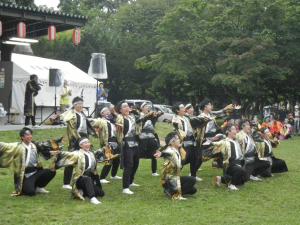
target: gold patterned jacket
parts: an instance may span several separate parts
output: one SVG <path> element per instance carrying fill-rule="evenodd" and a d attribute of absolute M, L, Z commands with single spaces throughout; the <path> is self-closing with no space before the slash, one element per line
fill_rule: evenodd
<path fill-rule="evenodd" d="M 246 152 L 247 143 L 246 145 L 247 134 L 242 130 L 238 132 L 236 136 L 237 140 L 239 143 L 241 147 L 241 149 L 244 155 Z"/>
<path fill-rule="evenodd" d="M 91 123 L 94 128 L 98 128 L 99 130 L 98 134 L 97 134 L 99 139 L 100 145 L 101 148 L 108 145 L 108 138 L 109 138 L 107 122 L 105 119 L 101 118 L 98 118 L 93 120 L 92 119 Z"/>
<path fill-rule="evenodd" d="M 178 133 L 180 140 L 182 141 L 186 138 L 187 134 L 185 131 L 184 126 L 183 124 L 185 123 L 189 123 L 188 118 L 187 118 L 183 116 L 174 115 L 172 119 L 172 123 L 175 129 Z"/>
<path fill-rule="evenodd" d="M 162 186 L 167 185 L 165 184 L 172 185 L 172 189 L 174 189 L 177 191 L 173 194 L 172 199 L 177 199 L 181 197 L 182 195 L 180 179 L 181 169 L 182 169 L 180 152 L 176 149 L 172 147 L 168 146 L 165 150 L 162 151 L 162 156 L 164 160 L 162 171 L 161 182 Z"/>
<path fill-rule="evenodd" d="M 84 200 L 84 198 L 77 188 L 76 183 L 79 178 L 84 175 L 85 169 L 85 157 L 84 150 L 81 149 L 78 151 L 69 152 L 65 151 L 61 152 L 59 156 L 58 157 L 56 164 L 56 168 L 59 168 L 69 166 L 73 166 L 74 169 L 73 172 L 71 183 L 72 189 L 72 193 L 74 197 L 79 199 Z M 96 175 L 98 174 L 97 171 L 97 162 L 94 169 L 93 167 L 92 169 L 92 173 Z"/>
<path fill-rule="evenodd" d="M 273 161 L 270 159 L 273 154 L 273 148 L 275 148 L 279 145 L 279 141 L 275 138 L 276 139 L 264 139 L 263 141 L 257 142 L 256 143 L 257 150 L 259 159 L 263 160 L 267 160 L 271 162 Z M 269 152 L 266 151 L 268 150 Z"/>
<path fill-rule="evenodd" d="M 120 114 L 118 114 L 116 120 L 116 135 L 118 144 L 122 145 L 123 144 L 124 134 L 124 117 Z M 140 134 L 142 130 L 142 122 L 147 120 L 148 118 L 148 116 L 144 116 L 143 118 L 140 114 L 138 115 L 134 115 L 133 114 L 129 115 L 130 118 L 135 120 L 135 131 L 137 136 L 140 135 Z"/>
<path fill-rule="evenodd" d="M 14 194 L 19 195 L 21 194 L 25 172 L 26 164 L 26 151 L 27 153 L 25 146 L 21 143 L 6 143 L 0 142 L 0 167 L 8 167 L 12 166 L 13 172 L 14 174 L 15 192 Z M 42 168 L 42 164 L 38 159 L 38 163 L 37 167 Z M 37 151 L 35 144 L 31 143 L 33 145 L 33 149 Z"/>
<path fill-rule="evenodd" d="M 227 168 L 229 165 L 229 160 L 231 157 L 231 148 L 230 139 L 228 138 L 225 139 L 220 141 L 214 142 L 212 142 L 213 146 L 213 152 L 214 154 L 219 153 L 221 153 L 223 157 L 223 162 L 224 168 Z"/>
<path fill-rule="evenodd" d="M 200 119 L 203 121 L 203 122 L 201 126 L 197 126 L 195 129 L 195 138 L 198 146 L 201 146 L 203 142 L 205 137 L 206 127 L 209 121 L 214 120 L 212 117 L 208 117 L 206 114 L 202 113 L 196 117 Z"/>
<path fill-rule="evenodd" d="M 80 136 L 77 130 L 77 119 L 76 114 L 74 110 L 75 109 L 70 109 L 72 110 L 69 110 L 60 115 L 61 119 L 67 124 L 67 132 L 68 140 L 72 140 L 73 139 L 77 140 L 81 137 Z"/>

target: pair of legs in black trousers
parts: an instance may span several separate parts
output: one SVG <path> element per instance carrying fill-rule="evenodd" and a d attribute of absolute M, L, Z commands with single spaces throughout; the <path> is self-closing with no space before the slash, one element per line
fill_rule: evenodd
<path fill-rule="evenodd" d="M 198 170 L 200 166 L 199 167 L 200 162 L 199 158 L 199 154 L 201 154 L 199 150 L 196 146 L 187 146 L 183 148 L 186 150 L 186 159 L 184 160 L 184 164 L 190 164 L 190 170 L 191 176 L 196 177 L 197 170 Z M 202 164 L 202 160 L 201 158 L 201 162 Z"/>
<path fill-rule="evenodd" d="M 99 179 L 99 175 L 90 174 L 88 175 L 84 175 L 80 177 L 79 178 L 76 182 L 76 186 L 78 190 L 79 189 L 83 191 L 83 195 L 84 197 L 88 197 L 90 199 L 94 197 L 102 197 L 104 196 L 104 192 L 102 189 L 101 183 L 100 183 Z"/>
<path fill-rule="evenodd" d="M 277 157 L 272 156 L 271 159 L 272 157 L 272 161 L 271 172 L 274 173 L 278 173 L 287 172 L 288 170 L 288 168 L 285 161 L 281 159 L 275 158 Z"/>
<path fill-rule="evenodd" d="M 151 169 L 152 173 L 156 173 L 157 171 L 157 159 L 153 156 L 158 148 L 160 147 L 159 140 L 158 140 L 155 138 L 146 138 L 140 140 L 139 151 L 140 151 L 139 156 L 140 158 L 151 159 Z"/>
<path fill-rule="evenodd" d="M 27 179 L 25 175 L 24 177 L 22 189 L 22 193 L 26 195 L 33 196 L 35 195 L 37 187 L 42 188 L 46 186 L 54 177 L 56 174 L 56 172 L 49 169 L 40 169 L 42 170 L 37 170 L 37 172 L 29 177 Z"/>
<path fill-rule="evenodd" d="M 195 177 L 189 176 L 182 176 L 180 177 L 181 187 L 182 195 L 192 195 L 196 193 L 197 191 L 197 190 L 194 186 L 196 182 L 196 181 Z"/>
<path fill-rule="evenodd" d="M 251 175 L 256 176 L 268 173 L 268 170 L 270 167 L 271 166 L 269 161 L 261 160 L 260 161 L 257 157 L 253 162 L 247 162 L 244 167 L 247 172 L 248 176 L 248 178 L 249 180 Z M 267 175 L 270 176 L 271 176 L 271 174 Z"/>
<path fill-rule="evenodd" d="M 108 175 L 111 169 L 111 176 L 114 177 L 117 175 L 118 169 L 120 165 L 120 157 L 116 157 L 118 158 L 113 159 L 111 163 L 108 165 L 104 165 L 101 172 L 100 177 L 100 179 L 105 179 Z M 114 148 L 112 146 L 113 154 L 120 154 L 120 149 L 117 143 L 116 142 L 114 143 L 118 146 Z"/>
<path fill-rule="evenodd" d="M 196 183 L 196 178 L 191 176 L 182 176 L 180 177 L 181 191 L 182 195 L 192 195 L 196 193 L 197 191 L 197 190 L 194 186 Z M 171 197 L 176 193 L 178 192 L 178 186 L 174 187 L 174 181 L 167 180 L 164 185 L 163 184 L 165 194 L 166 194 L 170 197 Z"/>
<path fill-rule="evenodd" d="M 122 154 L 123 160 L 123 188 L 129 188 L 130 184 L 132 184 L 134 180 L 134 177 L 139 165 L 139 151 L 138 146 L 131 147 L 130 148 L 126 142 L 125 141 L 125 146 L 124 146 Z"/>
<path fill-rule="evenodd" d="M 33 116 L 25 116 L 25 126 L 28 126 L 30 123 L 30 119 L 32 123 L 32 126 L 35 126 L 36 124 L 35 119 L 35 115 L 31 115 Z"/>
<path fill-rule="evenodd" d="M 224 168 L 224 174 L 221 178 L 221 182 L 225 184 L 242 185 L 248 180 L 248 176 L 246 171 L 241 165 L 231 164 L 233 165 L 229 165 L 225 170 Z"/>
<path fill-rule="evenodd" d="M 110 165 L 104 165 L 101 172 L 100 177 L 100 179 L 105 179 L 109 173 L 111 169 L 111 176 L 114 177 L 118 174 L 117 173 L 120 163 L 120 158 L 118 157 L 114 159 L 113 159 Z"/>
<path fill-rule="evenodd" d="M 287 166 L 284 160 L 278 159 L 276 157 L 272 156 L 270 159 L 272 163 L 272 164 L 266 171 L 261 174 L 260 175 L 264 177 L 268 177 L 272 176 L 272 173 L 278 173 L 287 172 L 288 170 Z"/>
<path fill-rule="evenodd" d="M 36 112 L 36 105 L 34 102 L 33 109 L 33 114 L 31 115 L 29 115 L 25 113 L 25 126 L 28 126 L 30 122 L 31 119 L 32 125 L 33 126 L 37 125 L 36 124 L 35 118 Z"/>

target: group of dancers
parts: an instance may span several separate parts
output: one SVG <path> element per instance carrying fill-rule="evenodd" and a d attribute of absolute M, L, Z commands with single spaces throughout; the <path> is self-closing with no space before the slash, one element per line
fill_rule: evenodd
<path fill-rule="evenodd" d="M 33 142 L 33 131 L 25 126 L 20 132 L 21 141 L 16 143 L 8 143 L 0 142 L 0 167 L 8 167 L 12 165 L 14 175 L 15 191 L 12 195 L 34 195 L 38 193 L 48 193 L 45 187 L 55 176 L 57 169 L 64 167 L 63 189 L 70 189 L 73 197 L 83 200 L 89 199 L 92 204 L 100 204 L 99 197 L 105 196 L 101 185 L 109 182 L 106 177 L 111 173 L 111 179 L 122 180 L 122 192 L 125 196 L 134 194 L 131 188 L 141 186 L 134 182 L 140 158 L 151 159 L 151 168 L 152 176 L 159 176 L 157 169 L 157 159 L 162 158 L 161 184 L 166 195 L 175 200 L 185 200 L 187 195 L 194 195 L 197 191 L 195 184 L 203 180 L 197 174 L 203 162 L 213 158 L 213 165 L 223 169 L 223 174 L 213 179 L 216 186 L 224 184 L 231 190 L 237 191 L 239 186 L 250 180 L 259 181 L 266 177 L 271 177 L 275 173 L 285 172 L 288 170 L 285 162 L 275 157 L 272 149 L 278 145 L 278 140 L 274 139 L 267 128 L 259 129 L 247 120 L 242 120 L 239 125 L 229 123 L 220 130 L 215 118 L 229 115 L 240 107 L 231 104 L 218 111 L 213 111 L 213 103 L 207 99 L 203 100 L 200 105 L 201 114 L 195 115 L 194 107 L 190 104 L 185 105 L 181 104 L 174 106 L 174 115 L 172 122 L 174 130 L 166 135 L 163 147 L 155 130 L 155 123 L 162 112 L 153 112 L 150 104 L 146 102 L 141 105 L 140 109 L 133 109 L 124 101 L 119 102 L 116 106 L 112 105 L 101 109 L 99 117 L 94 119 L 87 118 L 83 111 L 83 98 L 75 97 L 72 102 L 72 108 L 61 114 L 61 118 L 67 126 L 66 133 L 69 142 L 68 151 L 62 151 L 59 145 L 59 141 Z M 93 151 L 89 136 L 96 136 L 99 140 L 100 150 Z M 51 161 L 49 169 L 44 169 L 41 164 L 39 158 L 40 153 L 46 159 Z M 189 164 L 190 173 L 187 177 L 181 175 L 182 167 Z M 98 175 L 97 165 L 100 161 L 105 164 Z M 118 177 L 117 173 L 119 168 L 123 169 L 123 177 Z"/>

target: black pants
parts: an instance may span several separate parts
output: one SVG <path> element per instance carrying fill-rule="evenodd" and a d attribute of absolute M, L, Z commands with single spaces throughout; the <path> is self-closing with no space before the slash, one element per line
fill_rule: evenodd
<path fill-rule="evenodd" d="M 33 110 L 32 111 L 33 115 L 28 115 L 25 111 L 25 126 L 28 126 L 30 122 L 31 119 L 32 125 L 33 126 L 37 125 L 36 124 L 35 120 L 36 110 L 36 105 L 34 102 L 33 106 Z"/>
<path fill-rule="evenodd" d="M 273 173 L 278 173 L 287 172 L 288 170 L 287 166 L 284 160 L 278 159 L 273 156 L 272 158 L 272 162 L 271 171 Z"/>
<path fill-rule="evenodd" d="M 237 165 L 233 164 L 234 165 L 230 165 L 225 169 L 224 170 L 224 174 L 221 178 L 221 182 L 227 184 L 239 185 L 243 185 L 248 179 L 248 175 L 246 171 L 241 165 Z"/>
<path fill-rule="evenodd" d="M 197 191 L 197 190 L 194 186 L 196 182 L 196 178 L 191 176 L 182 176 L 180 177 L 181 191 L 182 195 L 191 195 L 196 193 Z M 171 197 L 178 192 L 178 188 L 177 183 L 174 187 L 174 181 L 168 180 L 163 184 L 165 194 L 166 194 L 170 197 Z"/>
<path fill-rule="evenodd" d="M 111 165 L 104 165 L 101 172 L 100 177 L 100 179 L 105 179 L 109 173 L 111 169 L 111 175 L 112 177 L 116 176 L 120 163 L 120 158 L 118 157 L 114 159 L 113 158 Z"/>
<path fill-rule="evenodd" d="M 64 169 L 64 180 L 63 178 L 64 185 L 69 185 L 71 181 L 73 172 L 73 166 L 66 166 Z"/>
<path fill-rule="evenodd" d="M 190 170 L 191 176 L 196 177 L 197 170 L 199 169 L 199 162 L 200 164 L 199 158 L 199 154 L 201 154 L 199 150 L 194 146 L 189 146 L 184 148 L 186 151 L 186 160 L 184 160 L 184 164 L 190 164 Z M 202 163 L 202 160 L 201 161 Z"/>
<path fill-rule="evenodd" d="M 146 138 L 140 140 L 139 149 L 139 157 L 142 158 L 151 159 L 151 169 L 152 173 L 156 173 L 157 171 L 157 159 L 153 156 L 158 148 L 160 147 L 159 140 L 155 138 Z"/>
<path fill-rule="evenodd" d="M 124 189 L 129 187 L 130 184 L 133 183 L 135 174 L 138 168 L 139 164 L 139 152 L 138 147 L 129 147 L 126 142 L 122 154 L 123 160 L 123 187 Z"/>
<path fill-rule="evenodd" d="M 181 187 L 182 195 L 188 195 L 186 194 L 190 195 L 194 194 L 198 191 L 197 190 L 194 186 L 196 182 L 196 181 L 195 177 L 189 176 L 182 176 L 180 177 Z"/>
<path fill-rule="evenodd" d="M 25 116 L 25 126 L 28 126 L 30 122 L 31 119 L 32 125 L 33 126 L 37 125 L 36 124 L 35 119 L 35 115 L 31 115 L 33 116 Z"/>
<path fill-rule="evenodd" d="M 197 157 L 198 157 L 197 166 L 197 170 L 200 168 L 203 162 L 202 156 L 203 154 L 203 152 L 200 146 L 197 145 L 196 148 L 198 152 Z"/>
<path fill-rule="evenodd" d="M 270 168 L 270 162 L 263 160 L 255 159 L 254 161 L 250 163 L 246 163 L 244 167 L 247 172 L 248 175 L 248 179 L 250 179 L 250 175 L 256 176 L 261 175 L 267 172 L 268 168 Z"/>
<path fill-rule="evenodd" d="M 25 195 L 27 195 L 31 196 L 35 195 L 35 191 L 37 187 L 41 187 L 40 188 L 44 187 L 53 179 L 56 174 L 56 172 L 49 169 L 42 169 L 40 170 L 39 170 L 34 174 L 29 177 L 28 178 L 24 177 L 22 189 L 22 193 Z"/>
<path fill-rule="evenodd" d="M 103 197 L 104 195 L 101 184 L 99 180 L 99 175 L 92 175 L 90 176 L 84 175 L 80 177 L 79 178 L 76 182 L 76 186 L 78 190 L 79 189 L 83 191 L 83 196 L 86 197 L 90 198 L 90 199 L 94 197 Z"/>

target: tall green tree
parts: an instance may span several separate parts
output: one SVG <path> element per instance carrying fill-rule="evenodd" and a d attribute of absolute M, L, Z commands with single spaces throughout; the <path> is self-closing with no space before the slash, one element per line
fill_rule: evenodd
<path fill-rule="evenodd" d="M 295 18 L 299 13 L 299 3 L 295 1 L 281 1 L 231 0 L 223 1 L 217 0 L 211 1 L 183 0 L 164 17 L 158 27 L 159 51 L 155 54 L 139 59 L 138 67 L 151 69 L 161 74 L 156 78 L 158 82 L 154 82 L 154 87 L 160 94 L 168 85 L 175 89 L 164 93 L 171 103 L 174 99 L 181 100 L 198 94 L 200 99 L 206 96 L 211 97 L 220 102 L 229 101 L 235 99 L 246 104 L 250 104 L 255 101 L 263 104 L 267 102 L 275 102 L 287 97 L 291 91 L 287 91 L 291 82 L 299 79 L 298 58 L 288 57 L 286 51 L 295 56 L 297 55 L 295 48 L 299 47 L 299 17 Z M 286 44 L 294 47 L 288 48 Z"/>

